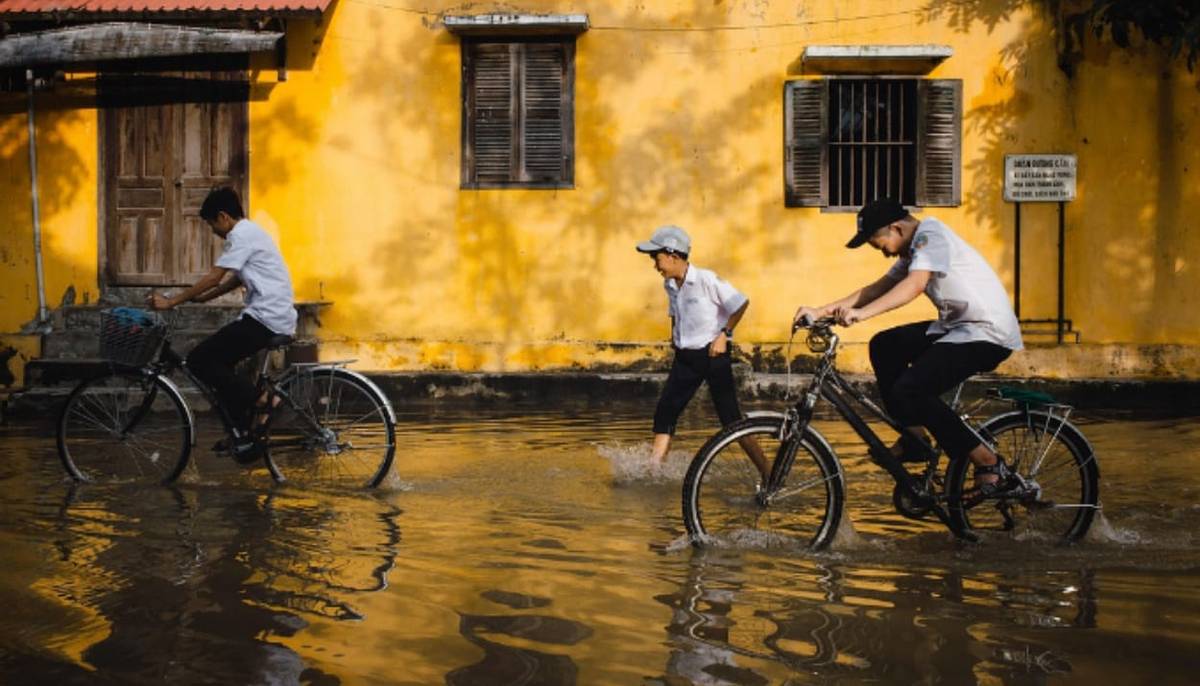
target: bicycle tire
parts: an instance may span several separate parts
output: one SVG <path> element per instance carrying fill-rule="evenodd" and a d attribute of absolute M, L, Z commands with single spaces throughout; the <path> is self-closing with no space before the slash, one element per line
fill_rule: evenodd
<path fill-rule="evenodd" d="M 273 478 L 309 488 L 332 488 L 377 487 L 387 475 L 395 457 L 395 420 L 390 404 L 378 387 L 360 375 L 342 368 L 323 367 L 309 370 L 295 370 L 279 383 L 287 398 L 273 411 L 268 428 L 266 447 L 266 463 Z"/>
<path fill-rule="evenodd" d="M 733 544 L 737 545 L 798 546 L 816 550 L 828 546 L 836 534 L 844 506 L 845 488 L 840 465 L 825 439 L 810 426 L 802 436 L 779 440 L 784 421 L 783 415 L 746 417 L 724 428 L 705 443 L 693 459 L 684 480 L 682 495 L 683 520 L 692 543 L 698 547 Z M 788 454 L 796 457 L 784 486 L 763 500 L 757 492 L 759 474 L 739 444 L 740 439 L 754 437 L 769 459 L 784 459 Z"/>
<path fill-rule="evenodd" d="M 980 435 L 991 443 L 1008 462 L 1011 468 L 1037 487 L 1037 492 L 1019 492 L 1012 497 L 987 499 L 973 505 L 964 503 L 963 496 L 968 492 L 969 458 L 953 459 L 947 469 L 946 485 L 951 523 L 969 536 L 984 532 L 1014 532 L 1022 540 L 1053 539 L 1057 542 L 1074 542 L 1083 537 L 1091 526 L 1099 501 L 1099 468 L 1091 445 L 1077 428 L 1068 421 L 1044 411 L 1026 411 L 1018 410 L 990 418 L 980 426 Z"/>
<path fill-rule="evenodd" d="M 139 370 L 129 369 L 112 371 L 84 380 L 73 389 L 60 411 L 57 424 L 57 446 L 60 459 L 69 476 L 76 481 L 98 483 L 170 483 L 176 480 L 187 466 L 194 440 L 194 425 L 190 411 L 177 388 L 166 378 Z"/>

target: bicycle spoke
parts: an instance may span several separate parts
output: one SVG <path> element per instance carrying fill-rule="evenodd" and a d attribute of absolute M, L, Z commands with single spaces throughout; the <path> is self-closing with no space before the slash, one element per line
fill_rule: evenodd
<path fill-rule="evenodd" d="M 793 447 L 780 441 L 780 418 L 748 418 L 728 427 L 696 456 L 685 480 L 684 503 L 685 522 L 693 536 L 709 545 L 793 546 L 824 545 L 821 536 L 831 535 L 830 520 L 840 512 L 840 482 L 837 472 L 825 473 L 820 461 L 803 444 Z M 764 497 L 759 492 L 761 477 L 750 458 L 743 441 L 775 459 L 794 453 L 795 458 L 787 477 L 789 484 Z"/>
<path fill-rule="evenodd" d="M 73 477 L 105 483 L 124 481 L 161 482 L 173 479 L 185 467 L 190 448 L 191 429 L 187 414 L 179 399 L 140 375 L 114 373 L 85 382 L 71 394 L 60 416 L 58 428 L 62 461 Z"/>
<path fill-rule="evenodd" d="M 1065 420 L 1067 413 L 1033 412 L 1002 417 L 988 431 L 1014 471 L 1025 479 L 1034 491 L 1018 486 L 993 498 L 983 500 L 974 506 L 952 510 L 952 515 L 965 519 L 961 526 L 977 530 L 1007 531 L 1022 536 L 1032 536 L 1035 540 L 1076 539 L 1086 532 L 1097 504 L 1098 486 L 1093 466 L 1094 455 L 1084 451 L 1086 443 Z M 965 462 L 960 462 L 948 488 L 954 493 L 965 493 L 968 470 Z"/>
<path fill-rule="evenodd" d="M 775 501 L 781 500 L 816 486 L 823 486 L 832 480 L 837 478 L 839 474 L 833 474 L 828 476 L 816 476 L 798 485 L 782 488 L 772 494 L 772 500 Z"/>
<path fill-rule="evenodd" d="M 299 373 L 291 378 L 283 392 L 293 400 L 278 422 L 271 425 L 268 455 L 275 471 L 290 482 L 306 486 L 358 487 L 377 484 L 389 468 L 394 450 L 394 434 L 390 414 L 370 390 L 348 373 L 337 370 L 317 368 Z"/>

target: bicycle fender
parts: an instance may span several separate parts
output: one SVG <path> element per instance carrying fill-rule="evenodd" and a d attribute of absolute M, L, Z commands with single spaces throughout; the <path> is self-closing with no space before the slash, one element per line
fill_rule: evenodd
<path fill-rule="evenodd" d="M 174 395 L 186 412 L 189 426 L 189 439 L 191 447 L 196 445 L 196 424 L 193 412 L 191 406 L 186 401 L 178 387 L 168 376 L 159 375 L 155 378 L 167 388 L 168 392 Z"/>
<path fill-rule="evenodd" d="M 800 440 L 810 440 L 822 448 L 832 457 L 839 479 L 844 480 L 844 472 L 837 453 L 829 442 L 819 430 L 809 424 Z M 782 420 L 786 419 L 786 414 L 781 412 L 765 411 L 754 411 L 745 413 L 746 418 L 770 418 Z"/>
<path fill-rule="evenodd" d="M 340 372 L 353 378 L 365 385 L 372 391 L 377 394 L 378 398 L 382 400 L 388 414 L 390 420 L 394 425 L 396 422 L 396 415 L 388 397 L 374 382 L 364 375 L 358 372 L 340 367 Z"/>

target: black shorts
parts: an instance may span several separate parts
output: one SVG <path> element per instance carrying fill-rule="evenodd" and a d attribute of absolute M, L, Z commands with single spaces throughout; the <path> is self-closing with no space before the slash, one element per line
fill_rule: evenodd
<path fill-rule="evenodd" d="M 664 389 L 656 408 L 652 430 L 657 434 L 674 434 L 679 417 L 702 383 L 707 382 L 711 396 L 722 425 L 727 425 L 741 418 L 732 371 L 732 360 L 729 352 L 710 358 L 707 348 L 699 349 L 676 349 L 674 361 Z"/>

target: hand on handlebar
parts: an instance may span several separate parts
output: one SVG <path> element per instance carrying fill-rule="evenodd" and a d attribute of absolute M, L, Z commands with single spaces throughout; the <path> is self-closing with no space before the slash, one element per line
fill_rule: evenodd
<path fill-rule="evenodd" d="M 841 307 L 833 312 L 833 318 L 841 325 L 845 327 L 849 327 L 858 322 L 863 320 L 862 312 L 859 308 L 845 307 Z"/>
<path fill-rule="evenodd" d="M 162 295 L 157 293 L 151 292 L 145 298 L 146 305 L 152 310 L 164 310 L 168 309 L 170 303 L 169 299 Z"/>
<path fill-rule="evenodd" d="M 820 309 L 806 306 L 800 306 L 794 315 L 792 329 L 793 333 L 800 328 L 807 328 L 822 317 L 822 312 Z"/>

